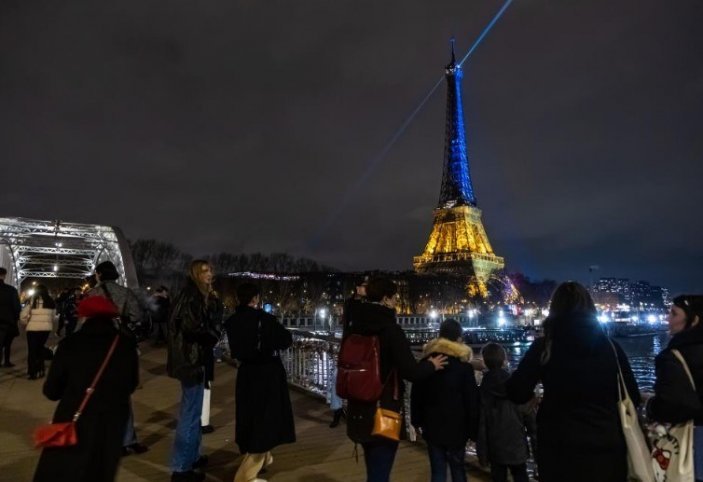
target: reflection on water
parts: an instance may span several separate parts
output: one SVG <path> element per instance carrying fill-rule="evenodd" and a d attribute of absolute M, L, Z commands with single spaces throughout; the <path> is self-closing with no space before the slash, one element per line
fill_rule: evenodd
<path fill-rule="evenodd" d="M 654 362 L 654 358 L 662 349 L 666 347 L 669 338 L 667 334 L 657 334 L 659 335 L 624 338 L 617 338 L 616 340 L 621 346 L 627 355 L 632 368 L 639 385 L 640 390 L 652 391 L 655 377 Z M 505 346 L 509 358 L 511 369 L 516 368 L 520 359 L 526 351 L 529 345 L 516 345 L 512 346 Z"/>

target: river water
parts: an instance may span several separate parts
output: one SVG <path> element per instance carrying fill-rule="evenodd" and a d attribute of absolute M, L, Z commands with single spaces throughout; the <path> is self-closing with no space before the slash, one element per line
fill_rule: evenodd
<path fill-rule="evenodd" d="M 615 339 L 621 346 L 627 355 L 638 383 L 640 390 L 652 391 L 655 377 L 654 364 L 654 357 L 667 345 L 669 336 L 663 332 L 662 334 L 627 338 L 621 337 Z M 508 354 L 511 369 L 516 368 L 522 356 L 530 346 L 522 344 L 510 346 L 504 345 Z"/>

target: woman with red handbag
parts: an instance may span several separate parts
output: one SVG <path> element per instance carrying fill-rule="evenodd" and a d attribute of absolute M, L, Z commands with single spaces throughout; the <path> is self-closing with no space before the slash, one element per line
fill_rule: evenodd
<path fill-rule="evenodd" d="M 129 412 L 129 397 L 138 385 L 138 359 L 134 339 L 119 334 L 112 320 L 119 313 L 115 305 L 104 297 L 94 296 L 83 300 L 78 307 L 79 316 L 86 319 L 80 330 L 60 342 L 49 370 L 43 390 L 46 397 L 59 402 L 54 414 L 52 426 L 40 428 L 35 435 L 37 444 L 44 447 L 34 477 L 34 482 L 105 482 L 114 481 L 122 451 L 122 442 Z M 64 437 L 59 441 L 46 439 L 52 427 L 68 430 L 71 436 Z"/>

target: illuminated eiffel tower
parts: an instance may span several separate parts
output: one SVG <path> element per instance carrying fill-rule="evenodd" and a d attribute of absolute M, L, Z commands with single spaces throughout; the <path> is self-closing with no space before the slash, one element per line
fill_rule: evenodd
<path fill-rule="evenodd" d="M 447 273 L 468 276 L 476 281 L 480 292 L 485 293 L 485 284 L 492 273 L 504 267 L 504 259 L 495 255 L 487 236 L 481 220 L 481 212 L 478 208 L 471 180 L 467 150 L 462 102 L 461 83 L 463 75 L 460 65 L 456 64 L 453 40 L 451 63 L 446 66 L 447 94 L 446 119 L 446 133 L 444 155 L 444 170 L 439 202 L 434 211 L 434 221 L 429 240 L 422 255 L 414 257 L 414 267 L 417 273 Z"/>

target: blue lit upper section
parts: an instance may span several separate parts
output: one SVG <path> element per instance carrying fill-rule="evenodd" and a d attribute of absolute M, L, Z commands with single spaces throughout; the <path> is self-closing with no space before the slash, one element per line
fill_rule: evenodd
<path fill-rule="evenodd" d="M 446 131 L 444 157 L 444 168 L 439 207 L 451 207 L 463 205 L 469 205 L 476 206 L 476 200 L 471 180 L 468 158 L 462 100 L 461 82 L 463 74 L 460 66 L 456 64 L 454 52 L 454 43 L 452 39 L 452 58 L 450 64 L 446 68 L 447 90 L 446 123 Z"/>

